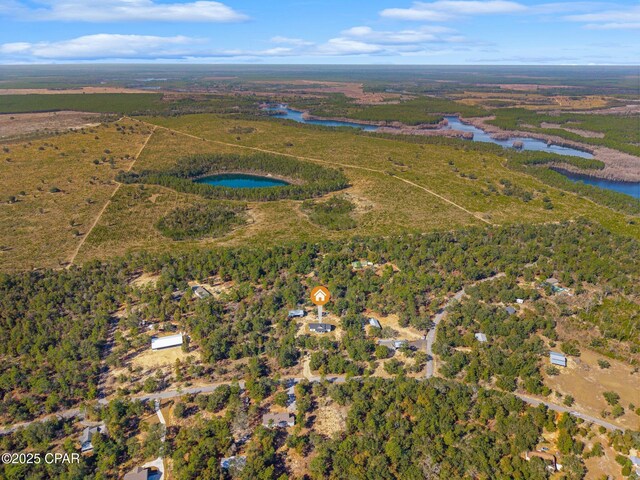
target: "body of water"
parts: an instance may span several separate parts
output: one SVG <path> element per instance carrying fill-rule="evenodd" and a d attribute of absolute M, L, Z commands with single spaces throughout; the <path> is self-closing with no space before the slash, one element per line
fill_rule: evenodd
<path fill-rule="evenodd" d="M 366 131 L 375 131 L 378 127 L 374 125 L 366 125 L 352 122 L 328 120 L 308 119 L 303 118 L 303 112 L 293 110 L 284 105 L 279 105 L 274 107 L 270 107 L 266 110 L 277 112 L 283 112 L 276 117 L 280 118 L 289 119 L 301 123 L 334 127 L 348 127 L 357 128 Z"/>
<path fill-rule="evenodd" d="M 260 188 L 285 186 L 289 185 L 287 182 L 270 177 L 244 174 L 219 174 L 200 178 L 195 180 L 196 183 L 203 183 L 214 186 L 233 188 Z"/>
<path fill-rule="evenodd" d="M 600 188 L 611 190 L 631 196 L 640 199 L 640 182 L 626 182 L 611 180 L 601 179 L 575 173 L 559 169 L 555 169 L 569 179 L 575 182 L 582 182 L 586 184 L 596 186 Z"/>
<path fill-rule="evenodd" d="M 465 132 L 470 132 L 474 134 L 472 141 L 492 143 L 499 145 L 505 148 L 513 148 L 513 143 L 517 141 L 522 142 L 522 150 L 542 151 L 590 159 L 593 158 L 593 154 L 574 148 L 556 145 L 548 145 L 546 141 L 542 140 L 524 137 L 512 137 L 507 140 L 499 140 L 492 138 L 490 134 L 477 127 L 463 123 L 458 116 L 445 116 L 448 122 L 447 128 Z M 599 179 L 564 171 L 559 171 L 572 181 L 579 181 L 602 188 L 630 195 L 636 198 L 640 198 L 640 183 Z M 302 123 L 329 126 L 344 126 L 357 128 L 367 131 L 375 131 L 378 127 L 350 122 L 330 120 L 312 120 L 303 118 L 303 112 L 293 110 L 284 105 L 272 106 L 268 110 L 282 112 L 279 117 L 293 120 Z"/>
<path fill-rule="evenodd" d="M 459 117 L 455 116 L 445 116 L 448 122 L 447 128 L 466 132 L 470 132 L 474 134 L 473 141 L 492 143 L 500 145 L 506 148 L 512 148 L 514 142 L 519 141 L 523 144 L 522 150 L 529 150 L 550 152 L 558 154 L 574 156 L 590 159 L 594 157 L 591 153 L 569 147 L 554 145 L 547 145 L 547 142 L 542 140 L 524 137 L 512 137 L 507 140 L 498 140 L 491 138 L 490 134 L 479 128 L 461 122 Z"/>

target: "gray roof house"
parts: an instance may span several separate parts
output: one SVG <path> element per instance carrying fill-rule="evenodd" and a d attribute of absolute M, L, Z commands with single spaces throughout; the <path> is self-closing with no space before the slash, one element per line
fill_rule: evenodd
<path fill-rule="evenodd" d="M 232 457 L 222 458 L 220 462 L 221 469 L 228 470 L 232 468 L 237 470 L 241 470 L 246 464 L 246 456 L 230 456 Z"/>
<path fill-rule="evenodd" d="M 475 333 L 475 336 L 476 340 L 482 343 L 487 342 L 487 338 L 485 334 L 483 333 Z"/>
<path fill-rule="evenodd" d="M 309 323 L 309 330 L 318 333 L 324 333 L 331 332 L 334 328 L 334 326 L 330 324 L 324 323 Z"/>
<path fill-rule="evenodd" d="M 105 425 L 98 425 L 100 426 L 87 427 L 83 430 L 79 438 L 79 442 L 81 446 L 81 452 L 88 452 L 93 450 L 93 446 L 91 441 L 94 435 L 98 433 L 102 434 L 106 434 L 107 430 Z"/>
<path fill-rule="evenodd" d="M 288 316 L 289 318 L 300 317 L 304 317 L 306 314 L 305 310 L 301 309 L 293 309 L 295 310 L 291 310 L 288 312 Z"/>
<path fill-rule="evenodd" d="M 381 339 L 377 341 L 377 344 L 380 345 L 385 346 L 391 349 L 396 350 L 403 347 L 408 345 L 408 341 L 406 340 Z"/>
<path fill-rule="evenodd" d="M 377 319 L 373 318 L 369 318 L 368 321 L 369 325 L 373 327 L 381 329 L 382 328 L 381 325 Z"/>
<path fill-rule="evenodd" d="M 560 366 L 565 367 L 567 366 L 567 360 L 566 356 L 560 353 L 551 351 L 550 354 L 550 360 L 551 364 Z"/>
<path fill-rule="evenodd" d="M 507 306 L 505 309 L 506 313 L 510 315 L 512 315 L 516 313 L 516 309 L 515 308 L 511 306 Z"/>
<path fill-rule="evenodd" d="M 275 428 L 279 427 L 283 428 L 287 427 L 291 427 L 295 425 L 295 418 L 293 414 L 287 413 L 268 413 L 263 415 L 262 420 L 262 425 L 269 428 Z"/>
<path fill-rule="evenodd" d="M 208 291 L 203 287 L 199 285 L 197 285 L 192 287 L 193 294 L 197 297 L 201 299 L 207 298 L 211 296 L 211 293 Z"/>
<path fill-rule="evenodd" d="M 145 468 L 138 466 L 124 475 L 123 480 L 148 480 L 151 473 L 149 468 Z"/>

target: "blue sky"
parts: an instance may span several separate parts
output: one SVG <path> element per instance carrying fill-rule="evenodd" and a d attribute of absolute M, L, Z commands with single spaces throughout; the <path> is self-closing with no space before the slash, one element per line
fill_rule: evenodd
<path fill-rule="evenodd" d="M 386 0 L 227 0 L 222 2 L 198 0 L 0 0 L 0 64 L 45 63 L 123 62 L 192 63 L 457 64 L 640 64 L 640 1 L 597 2 L 583 1 L 438 0 L 432 1 Z"/>

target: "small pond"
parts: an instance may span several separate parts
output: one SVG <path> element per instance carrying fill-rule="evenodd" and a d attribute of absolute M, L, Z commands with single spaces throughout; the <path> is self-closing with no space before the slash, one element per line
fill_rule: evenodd
<path fill-rule="evenodd" d="M 290 185 L 285 181 L 267 176 L 263 176 L 244 174 L 218 174 L 204 177 L 194 180 L 197 183 L 202 183 L 218 187 L 237 188 L 254 188 L 277 187 Z"/>

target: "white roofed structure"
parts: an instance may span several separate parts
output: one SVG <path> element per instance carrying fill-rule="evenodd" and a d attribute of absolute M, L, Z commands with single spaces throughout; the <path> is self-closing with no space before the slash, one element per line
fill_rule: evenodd
<path fill-rule="evenodd" d="M 179 334 L 161 337 L 153 337 L 151 342 L 151 346 L 152 350 L 157 350 L 161 349 L 174 347 L 181 346 L 183 342 L 183 334 L 181 333 Z"/>

